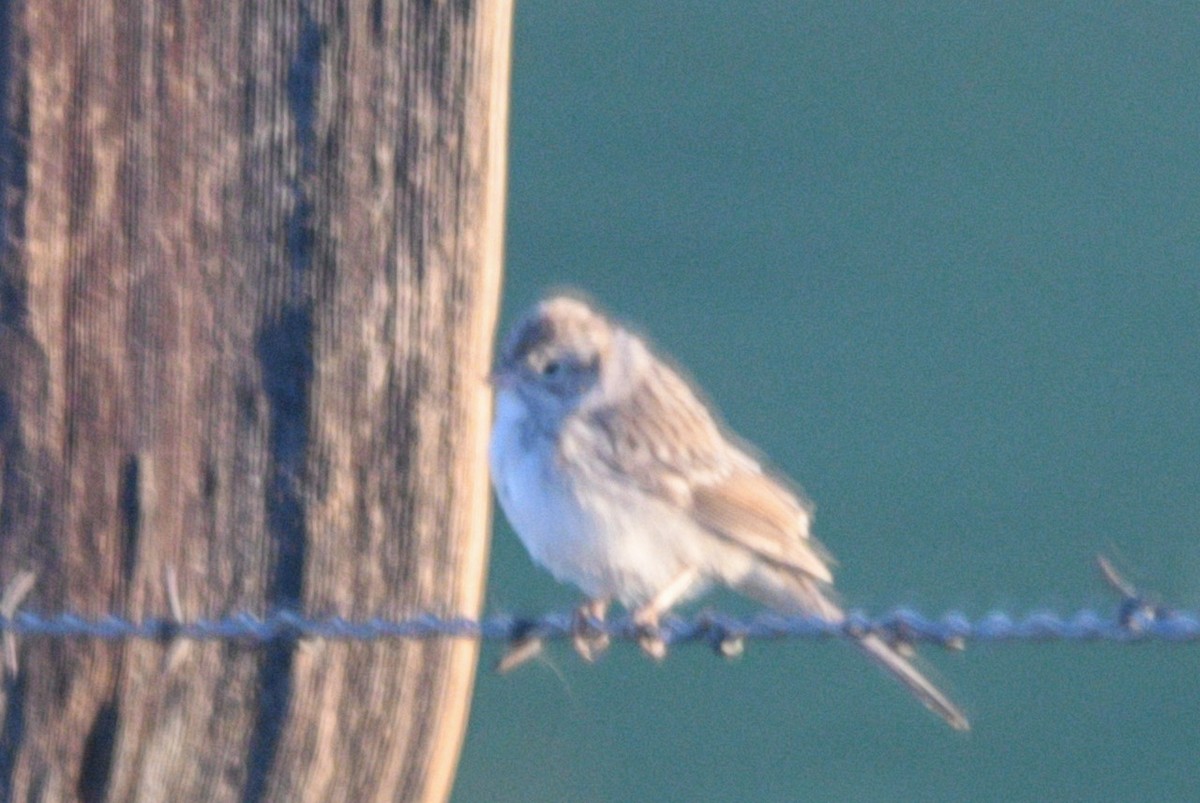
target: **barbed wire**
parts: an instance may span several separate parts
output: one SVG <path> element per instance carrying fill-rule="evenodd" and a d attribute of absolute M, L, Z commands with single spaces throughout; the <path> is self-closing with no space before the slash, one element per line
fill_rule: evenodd
<path fill-rule="evenodd" d="M 707 612 L 689 618 L 668 616 L 660 624 L 661 637 L 669 644 L 730 639 L 859 638 L 868 633 L 879 633 L 900 641 L 949 645 L 968 642 L 1131 641 L 1200 642 L 1200 612 L 1175 610 L 1102 613 L 1088 607 L 1069 614 L 1041 610 L 1020 616 L 997 611 L 975 619 L 952 611 L 933 619 L 905 607 L 875 617 L 855 610 L 842 622 L 765 612 L 743 617 Z M 172 641 L 176 639 L 263 642 L 311 639 L 366 641 L 393 639 L 465 638 L 492 641 L 512 641 L 533 637 L 549 640 L 571 639 L 576 633 L 574 612 L 552 612 L 534 618 L 500 614 L 477 620 L 424 614 L 397 620 L 381 618 L 354 620 L 337 617 L 311 618 L 301 613 L 283 610 L 260 616 L 248 613 L 183 621 L 154 616 L 136 620 L 113 615 L 91 618 L 69 613 L 46 615 L 21 611 L 10 617 L 0 617 L 0 633 L 26 637 Z M 589 623 L 589 631 L 619 640 L 638 640 L 646 631 L 625 616 Z"/>
<path fill-rule="evenodd" d="M 703 642 L 725 655 L 736 654 L 746 639 L 855 639 L 874 632 L 897 644 L 930 643 L 957 650 L 969 643 L 1117 642 L 1126 643 L 1156 641 L 1174 644 L 1200 642 L 1200 611 L 1173 609 L 1146 599 L 1102 557 L 1097 561 L 1106 582 L 1120 595 L 1122 601 L 1107 614 L 1088 607 L 1066 614 L 1044 610 L 1016 616 L 999 610 L 974 619 L 957 611 L 931 618 L 907 607 L 874 616 L 852 610 L 843 621 L 762 612 L 744 617 L 706 611 L 691 617 L 666 616 L 655 635 L 668 645 Z M 317 617 L 291 610 L 278 610 L 262 616 L 243 612 L 216 618 L 185 619 L 173 570 L 167 569 L 165 579 L 170 615 L 134 619 L 116 615 L 89 617 L 73 613 L 44 614 L 17 610 L 34 585 L 34 575 L 22 571 L 0 594 L 0 634 L 9 671 L 16 672 L 16 637 L 153 641 L 176 645 L 193 641 L 230 641 L 253 645 L 313 639 L 365 642 L 404 639 L 461 638 L 529 645 L 579 637 L 581 624 L 579 612 L 553 612 L 534 617 L 497 614 L 479 620 L 423 614 L 401 619 L 373 618 L 354 620 L 336 616 Z M 583 624 L 588 636 L 635 642 L 645 638 L 646 630 L 627 615 L 602 621 L 587 617 Z"/>

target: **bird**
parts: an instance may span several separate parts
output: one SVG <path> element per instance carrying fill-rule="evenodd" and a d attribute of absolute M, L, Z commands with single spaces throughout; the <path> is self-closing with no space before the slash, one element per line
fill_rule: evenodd
<path fill-rule="evenodd" d="M 726 427 L 685 376 L 641 336 L 575 294 L 545 297 L 520 318 L 503 340 L 491 379 L 495 394 L 495 416 L 488 450 L 491 475 L 499 504 L 533 561 L 561 582 L 576 586 L 585 597 L 573 617 L 574 646 L 583 658 L 593 661 L 609 644 L 599 627 L 613 601 L 630 612 L 644 652 L 661 659 L 667 650 L 658 630 L 661 617 L 676 606 L 721 585 L 782 613 L 814 616 L 839 624 L 847 618 L 833 590 L 832 558 L 812 534 L 813 506 L 786 478 L 768 467 Z M 871 632 L 852 635 L 851 642 L 956 731 L 970 729 L 964 712 L 913 664 L 911 645 Z M 533 637 L 515 645 L 499 664 L 503 672 L 525 662 L 540 649 L 540 641 Z"/>

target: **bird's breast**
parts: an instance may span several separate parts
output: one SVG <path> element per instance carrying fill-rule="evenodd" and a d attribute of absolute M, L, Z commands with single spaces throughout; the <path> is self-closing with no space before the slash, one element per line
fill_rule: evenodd
<path fill-rule="evenodd" d="M 489 459 L 493 482 L 501 506 L 510 523 L 535 562 L 550 570 L 558 579 L 582 585 L 587 572 L 589 536 L 577 505 L 572 498 L 567 478 L 555 466 L 555 439 L 540 428 L 530 410 L 513 391 L 502 391 L 497 395 L 496 416 L 489 448 Z"/>
<path fill-rule="evenodd" d="M 514 393 L 502 390 L 497 399 L 497 411 L 489 451 L 493 482 L 503 511 L 534 561 L 550 571 L 558 580 L 575 585 L 590 597 L 612 597 L 628 605 L 644 602 L 672 581 L 696 557 L 686 553 L 698 541 L 689 520 L 668 506 L 649 497 L 630 480 L 608 472 L 599 460 L 577 452 L 568 460 L 563 460 L 555 438 L 537 429 L 527 408 Z"/>

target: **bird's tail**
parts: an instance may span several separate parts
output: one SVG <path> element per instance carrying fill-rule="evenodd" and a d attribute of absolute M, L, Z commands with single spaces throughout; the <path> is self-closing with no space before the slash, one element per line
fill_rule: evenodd
<path fill-rule="evenodd" d="M 879 635 L 870 633 L 854 639 L 854 645 L 897 680 L 928 709 L 940 717 L 955 730 L 966 731 L 970 729 L 969 722 L 963 711 L 939 689 L 906 657 Z M 834 623 L 845 620 L 845 612 L 813 578 L 771 572 L 769 576 L 759 576 L 748 580 L 740 589 L 744 593 L 782 612 L 816 615 Z"/>
<path fill-rule="evenodd" d="M 907 659 L 877 634 L 868 634 L 855 640 L 855 645 L 875 663 L 884 669 L 904 686 L 928 709 L 939 716 L 955 730 L 966 731 L 970 729 L 969 722 L 962 710 L 956 705 Z"/>

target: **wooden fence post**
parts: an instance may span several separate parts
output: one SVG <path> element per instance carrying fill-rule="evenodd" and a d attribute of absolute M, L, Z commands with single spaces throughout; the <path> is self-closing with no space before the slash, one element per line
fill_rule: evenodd
<path fill-rule="evenodd" d="M 489 532 L 485 445 L 491 399 L 486 385 L 500 278 L 512 0 L 237 0 L 212 4 L 175 0 L 0 0 L 0 584 L 31 568 L 38 578 L 26 609 L 144 617 L 169 610 L 163 572 L 173 567 L 188 618 L 292 606 L 313 615 L 400 617 L 422 611 L 475 617 L 480 611 Z M 168 645 L 25 639 L 0 701 L 0 797 L 6 800 L 297 801 L 438 800 L 449 795 L 470 699 L 478 645 L 465 641 Z"/>

